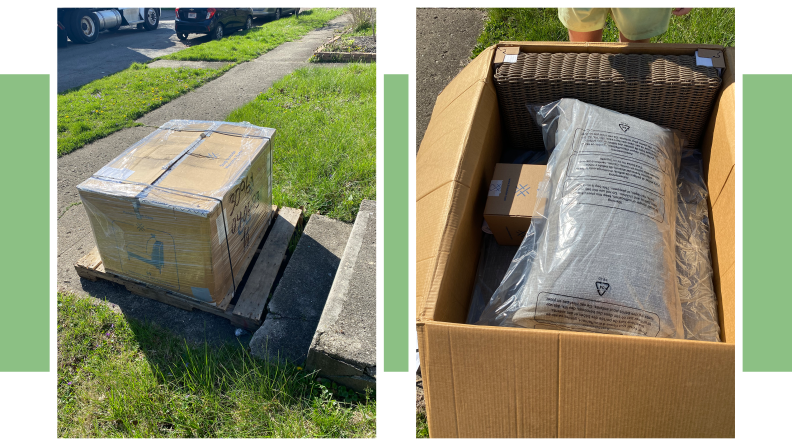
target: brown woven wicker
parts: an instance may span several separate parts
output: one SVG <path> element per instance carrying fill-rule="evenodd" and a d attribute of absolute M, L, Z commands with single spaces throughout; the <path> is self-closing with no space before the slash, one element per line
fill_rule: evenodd
<path fill-rule="evenodd" d="M 541 131 L 526 108 L 526 104 L 544 104 L 563 98 L 574 98 L 683 132 L 688 140 L 688 147 L 696 147 L 709 119 L 714 99 L 722 82 L 715 68 L 696 65 L 694 56 L 576 53 L 519 53 L 516 63 L 505 63 L 498 68 L 494 76 L 504 128 L 513 147 L 525 150 L 543 150 Z"/>

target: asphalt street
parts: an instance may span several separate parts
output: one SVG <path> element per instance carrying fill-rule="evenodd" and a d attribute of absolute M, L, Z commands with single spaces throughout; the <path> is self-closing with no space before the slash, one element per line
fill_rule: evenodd
<path fill-rule="evenodd" d="M 436 99 L 445 87 L 470 61 L 470 56 L 483 27 L 485 12 L 479 9 L 443 8 L 434 9 L 418 8 L 416 14 L 417 43 L 416 54 L 416 153 L 419 148 L 430 119 Z"/>
<path fill-rule="evenodd" d="M 145 62 L 153 58 L 162 56 L 212 40 L 209 36 L 193 34 L 184 42 L 180 41 L 175 34 L 175 12 L 166 10 L 162 12 L 158 29 L 151 31 L 139 30 L 134 26 L 124 26 L 114 33 L 103 30 L 93 44 L 74 44 L 70 40 L 66 48 L 58 48 L 58 93 L 83 85 L 89 82 L 125 69 L 135 62 Z M 272 19 L 269 18 L 258 18 L 253 21 L 253 26 L 258 26 Z"/>
<path fill-rule="evenodd" d="M 124 129 L 74 151 L 58 159 L 58 289 L 107 300 L 115 308 L 131 318 L 151 321 L 191 340 L 199 342 L 205 340 L 215 343 L 235 342 L 234 329 L 228 320 L 199 311 L 187 311 L 131 294 L 124 287 L 104 281 L 91 282 L 77 276 L 73 266 L 76 261 L 90 251 L 95 245 L 85 208 L 80 201 L 76 186 L 96 172 L 130 146 L 150 133 L 157 127 L 172 119 L 222 120 L 233 110 L 249 102 L 279 79 L 297 69 L 308 65 L 308 59 L 316 49 L 333 36 L 334 31 L 344 27 L 351 17 L 347 14 L 335 19 L 321 29 L 312 31 L 299 40 L 285 43 L 254 60 L 237 65 L 222 76 L 140 118 L 138 122 L 146 126 Z M 337 64 L 320 64 L 324 67 L 331 67 Z"/>

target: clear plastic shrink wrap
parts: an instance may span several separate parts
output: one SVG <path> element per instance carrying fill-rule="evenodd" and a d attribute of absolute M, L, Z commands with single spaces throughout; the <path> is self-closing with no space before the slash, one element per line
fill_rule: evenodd
<path fill-rule="evenodd" d="M 135 144 L 77 187 L 89 218 L 105 270 L 126 277 L 159 286 L 208 303 L 218 304 L 235 291 L 256 248 L 255 244 L 272 216 L 272 138 L 276 130 L 243 123 L 204 121 L 171 120 Z"/>
<path fill-rule="evenodd" d="M 682 311 L 677 286 L 675 248 L 677 200 L 676 179 L 684 140 L 680 133 L 635 118 L 571 99 L 562 99 L 538 109 L 537 118 L 542 128 L 546 147 L 551 153 L 545 178 L 539 188 L 533 222 L 503 280 L 479 319 L 478 324 L 582 331 L 655 337 L 684 338 Z"/>
<path fill-rule="evenodd" d="M 678 196 L 678 209 L 676 225 L 676 255 L 678 290 L 682 307 L 685 339 L 716 342 L 720 342 L 720 328 L 718 318 L 717 302 L 712 279 L 713 273 L 710 254 L 710 239 L 706 184 L 703 177 L 700 155 L 692 151 L 684 151 L 677 182 Z"/>

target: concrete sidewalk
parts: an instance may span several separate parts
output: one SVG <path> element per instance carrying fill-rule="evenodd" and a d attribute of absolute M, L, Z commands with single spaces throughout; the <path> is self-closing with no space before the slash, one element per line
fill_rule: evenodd
<path fill-rule="evenodd" d="M 122 312 L 136 319 L 151 320 L 194 341 L 212 340 L 217 342 L 234 341 L 234 329 L 227 320 L 199 312 L 187 312 L 147 299 L 133 295 L 120 286 L 101 281 L 95 283 L 80 279 L 73 267 L 74 263 L 93 248 L 95 243 L 84 207 L 72 204 L 81 202 L 75 187 L 96 172 L 126 149 L 164 123 L 172 119 L 223 120 L 232 111 L 249 102 L 279 79 L 297 69 L 308 65 L 307 61 L 315 49 L 333 36 L 333 31 L 346 25 L 351 17 L 347 13 L 333 20 L 325 27 L 312 31 L 299 40 L 286 43 L 252 61 L 240 64 L 222 76 L 142 117 L 137 121 L 148 126 L 124 129 L 58 159 L 58 289 L 88 293 L 99 298 L 105 298 L 120 308 Z"/>

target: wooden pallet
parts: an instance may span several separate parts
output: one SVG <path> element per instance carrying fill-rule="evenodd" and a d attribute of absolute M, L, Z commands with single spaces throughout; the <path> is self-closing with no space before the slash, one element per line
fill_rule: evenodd
<path fill-rule="evenodd" d="M 249 276 L 243 288 L 238 292 L 239 298 L 236 304 L 232 304 L 233 294 L 227 296 L 221 304 L 211 305 L 188 296 L 131 278 L 122 276 L 105 270 L 96 247 L 74 264 L 78 276 L 92 281 L 105 280 L 123 285 L 132 293 L 190 311 L 196 309 L 228 319 L 234 325 L 247 329 L 254 329 L 261 325 L 264 308 L 292 236 L 297 226 L 302 223 L 303 213 L 302 209 L 281 208 L 273 219 L 272 227 L 261 249 L 254 252 L 259 255 L 255 262 L 251 262 L 246 272 Z M 261 238 L 267 231 L 261 231 Z M 260 237 L 256 244 L 262 242 Z"/>

